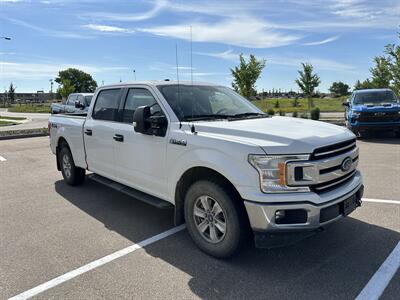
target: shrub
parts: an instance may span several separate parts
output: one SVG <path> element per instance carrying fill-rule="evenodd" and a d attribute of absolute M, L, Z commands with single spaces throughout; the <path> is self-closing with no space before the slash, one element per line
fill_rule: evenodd
<path fill-rule="evenodd" d="M 267 114 L 271 116 L 275 115 L 275 113 L 274 109 L 271 108 L 267 110 Z"/>
<path fill-rule="evenodd" d="M 292 117 L 298 118 L 296 117 L 298 117 L 298 113 L 299 112 L 295 111 L 292 113 Z"/>
<path fill-rule="evenodd" d="M 280 106 L 279 100 L 278 99 L 275 103 L 274 107 L 277 108 L 281 107 Z"/>
<path fill-rule="evenodd" d="M 301 114 L 300 117 L 304 119 L 308 119 L 308 114 L 305 112 Z"/>
<path fill-rule="evenodd" d="M 317 107 L 311 110 L 311 119 L 314 120 L 319 120 L 320 116 L 320 109 Z"/>
<path fill-rule="evenodd" d="M 281 116 L 285 116 L 285 112 L 281 110 L 279 110 L 279 115 Z"/>

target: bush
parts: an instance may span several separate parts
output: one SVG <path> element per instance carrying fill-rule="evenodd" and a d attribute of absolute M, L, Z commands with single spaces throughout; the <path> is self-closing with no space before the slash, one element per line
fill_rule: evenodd
<path fill-rule="evenodd" d="M 292 113 L 292 117 L 298 118 L 296 117 L 298 117 L 298 113 L 299 112 L 295 111 Z"/>
<path fill-rule="evenodd" d="M 271 116 L 275 115 L 275 113 L 274 109 L 271 108 L 267 110 L 267 114 Z"/>
<path fill-rule="evenodd" d="M 277 108 L 281 107 L 280 106 L 279 100 L 278 99 L 275 103 L 274 107 Z"/>
<path fill-rule="evenodd" d="M 308 119 L 308 114 L 304 112 L 305 113 L 303 113 L 299 116 L 304 119 Z"/>
<path fill-rule="evenodd" d="M 281 110 L 279 110 L 279 115 L 281 116 L 285 116 L 285 112 Z"/>
<path fill-rule="evenodd" d="M 317 107 L 311 110 L 311 119 L 314 120 L 319 120 L 320 116 L 320 109 Z"/>

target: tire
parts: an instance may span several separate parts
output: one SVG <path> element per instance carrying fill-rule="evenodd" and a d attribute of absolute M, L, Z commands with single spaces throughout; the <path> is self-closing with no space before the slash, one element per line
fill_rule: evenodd
<path fill-rule="evenodd" d="M 212 256 L 219 258 L 226 258 L 235 254 L 243 245 L 249 235 L 249 224 L 245 214 L 245 209 L 241 199 L 239 199 L 225 187 L 211 181 L 203 180 L 194 183 L 187 192 L 185 198 L 185 218 L 188 231 L 195 244 L 204 252 Z"/>
<path fill-rule="evenodd" d="M 59 156 L 59 162 L 61 169 L 62 175 L 66 183 L 73 186 L 82 184 L 84 182 L 85 178 L 85 169 L 80 168 L 75 166 L 71 152 L 67 146 L 63 146 L 60 151 Z"/>

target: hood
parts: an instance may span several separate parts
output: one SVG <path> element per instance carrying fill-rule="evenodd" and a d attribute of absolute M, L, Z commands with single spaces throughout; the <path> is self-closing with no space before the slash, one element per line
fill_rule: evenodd
<path fill-rule="evenodd" d="M 400 104 L 398 103 L 387 103 L 389 104 L 381 105 L 383 104 L 375 105 L 364 105 L 366 104 L 358 105 L 353 105 L 352 108 L 353 111 L 368 112 L 387 111 L 396 111 L 400 110 Z"/>
<path fill-rule="evenodd" d="M 276 116 L 278 117 L 249 119 L 233 121 L 228 121 L 196 122 L 195 126 L 197 133 L 203 135 L 209 135 L 215 137 L 259 146 L 268 154 L 307 154 L 312 153 L 314 149 L 351 139 L 355 137 L 353 133 L 343 127 L 338 126 L 318 121 Z"/>

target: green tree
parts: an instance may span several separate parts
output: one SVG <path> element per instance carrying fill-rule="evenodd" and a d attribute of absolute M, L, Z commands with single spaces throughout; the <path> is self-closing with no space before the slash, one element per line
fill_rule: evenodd
<path fill-rule="evenodd" d="M 389 88 L 392 78 L 392 74 L 390 68 L 390 64 L 387 58 L 382 56 L 378 56 L 374 58 L 375 64 L 376 65 L 372 68 L 370 70 L 372 76 L 372 80 L 371 81 L 374 88 Z"/>
<path fill-rule="evenodd" d="M 255 84 L 265 66 L 265 60 L 257 60 L 254 55 L 250 55 L 248 63 L 244 58 L 242 53 L 239 57 L 240 59 L 240 64 L 233 69 L 231 71 L 233 78 L 232 87 L 244 97 L 249 98 L 257 94 Z"/>
<path fill-rule="evenodd" d="M 14 103 L 15 97 L 15 92 L 16 88 L 11 81 L 8 92 L 8 96 L 10 101 L 10 103 Z"/>
<path fill-rule="evenodd" d="M 303 69 L 298 71 L 299 75 L 299 78 L 295 80 L 295 81 L 304 94 L 308 100 L 308 109 L 311 110 L 311 106 L 313 106 L 312 99 L 312 97 L 314 93 L 315 88 L 319 86 L 320 82 L 320 78 L 317 74 L 313 74 L 313 66 L 310 64 L 306 63 L 302 63 Z"/>
<path fill-rule="evenodd" d="M 340 81 L 336 82 L 333 82 L 329 90 L 335 97 L 345 96 L 349 95 L 349 91 L 350 89 L 349 85 L 346 84 Z"/>
<path fill-rule="evenodd" d="M 63 70 L 59 72 L 58 77 L 55 78 L 55 81 L 61 85 L 63 81 L 68 80 L 73 87 L 75 92 L 94 92 L 97 87 L 97 82 L 93 79 L 91 75 L 80 70 L 73 68 L 68 68 L 70 69 Z"/>
<path fill-rule="evenodd" d="M 367 79 L 361 82 L 360 79 L 359 81 L 358 79 L 354 87 L 354 90 L 366 89 L 370 89 L 374 88 L 374 86 L 370 80 L 368 79 Z"/>
<path fill-rule="evenodd" d="M 62 80 L 61 85 L 58 90 L 57 92 L 64 98 L 66 98 L 72 93 L 76 90 L 75 89 L 74 87 L 68 79 L 64 79 L 66 80 Z"/>
<path fill-rule="evenodd" d="M 385 54 L 387 55 L 386 58 L 389 64 L 389 68 L 392 75 L 392 89 L 397 93 L 395 94 L 400 95 L 400 45 L 391 44 L 387 44 L 385 48 Z M 400 31 L 398 34 L 399 40 L 400 38 Z"/>

